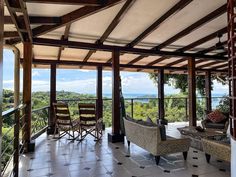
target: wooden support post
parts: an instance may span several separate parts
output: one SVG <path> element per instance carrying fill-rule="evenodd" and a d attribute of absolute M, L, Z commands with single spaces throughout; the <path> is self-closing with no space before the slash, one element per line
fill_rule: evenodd
<path fill-rule="evenodd" d="M 24 130 L 23 128 L 24 136 L 23 136 L 25 143 L 25 152 L 35 151 L 34 150 L 34 145 L 35 144 L 31 143 L 31 99 L 32 73 L 32 43 L 28 42 L 24 42 L 24 51 L 23 70 L 23 103 L 26 104 L 24 121 L 25 125 Z"/>
<path fill-rule="evenodd" d="M 2 100 L 3 92 L 3 45 L 4 29 L 4 0 L 0 0 L 0 152 L 2 152 L 2 147 L 1 149 L 2 145 L 2 106 L 3 98 Z M 0 168 L 1 170 L 2 168 L 1 157 L 0 159 Z M 0 169 L 0 174 L 2 172 Z"/>
<path fill-rule="evenodd" d="M 212 100 L 211 91 L 211 71 L 207 71 L 205 77 L 205 85 L 206 101 L 206 110 L 211 111 L 212 109 L 212 102 L 211 98 Z"/>
<path fill-rule="evenodd" d="M 189 125 L 192 126 L 196 126 L 196 84 L 195 63 L 195 59 L 193 58 L 189 58 L 188 61 L 188 85 L 189 93 L 188 91 L 189 99 Z"/>
<path fill-rule="evenodd" d="M 120 68 L 119 64 L 120 56 L 120 51 L 118 50 L 114 50 L 112 53 L 112 134 L 108 134 L 108 141 L 111 142 L 115 143 L 116 142 L 124 141 L 124 136 L 120 134 L 120 88 L 119 90 L 120 84 Z"/>
<path fill-rule="evenodd" d="M 18 49 L 16 47 L 13 51 L 15 56 L 14 63 L 14 107 L 17 107 L 20 103 L 20 53 Z"/>
<path fill-rule="evenodd" d="M 47 131 L 47 135 L 48 133 L 49 135 L 54 133 L 55 124 L 55 120 L 53 104 L 54 103 L 56 102 L 56 64 L 51 64 L 50 75 L 50 112 L 49 116 L 48 125 L 49 126 Z"/>
<path fill-rule="evenodd" d="M 97 96 L 97 103 L 96 107 L 97 113 L 98 118 L 102 118 L 103 116 L 103 99 L 102 84 L 102 68 L 103 67 L 99 66 L 97 68 L 97 88 L 96 92 Z"/>
<path fill-rule="evenodd" d="M 164 102 L 164 69 L 160 69 L 158 75 L 158 109 L 159 123 L 162 124 L 166 124 L 168 123 L 164 120 L 165 118 Z"/>

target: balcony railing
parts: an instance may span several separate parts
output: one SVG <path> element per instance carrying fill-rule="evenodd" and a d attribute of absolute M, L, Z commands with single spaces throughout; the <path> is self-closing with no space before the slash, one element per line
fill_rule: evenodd
<path fill-rule="evenodd" d="M 12 176 L 17 177 L 18 175 L 19 155 L 23 152 L 24 144 L 21 137 L 24 137 L 22 130 L 24 127 L 23 120 L 25 116 L 24 111 L 25 105 L 21 105 L 16 108 L 7 110 L 3 114 L 3 126 L 2 145 L 1 160 L 2 158 L 1 171 L 1 176 L 8 176 L 11 174 Z M 145 119 L 149 117 L 154 120 L 157 119 L 158 113 L 158 98 L 125 98 L 126 113 L 130 116 L 137 119 Z M 169 122 L 180 121 L 188 121 L 188 98 L 184 97 L 178 97 L 176 98 L 165 98 L 164 102 L 165 112 L 165 117 Z M 32 136 L 31 139 L 35 139 L 47 130 L 50 110 L 49 106 L 41 108 L 32 111 L 31 132 Z M 74 116 L 78 116 L 78 107 L 77 109 L 78 102 L 85 103 L 96 103 L 97 98 L 88 98 L 84 99 L 76 99 L 70 100 L 66 99 L 57 101 L 67 102 L 69 105 L 72 117 Z M 112 108 L 112 98 L 103 98 L 103 120 L 107 127 L 111 127 Z M 197 97 L 197 115 L 198 119 L 202 119 L 202 117 L 206 108 L 206 97 Z M 212 106 L 214 110 L 223 97 L 212 97 Z"/>
<path fill-rule="evenodd" d="M 149 117 L 155 121 L 158 117 L 158 104 L 159 98 L 150 98 L 144 97 L 142 98 L 125 98 L 126 113 L 130 116 L 137 119 L 145 119 Z M 188 121 L 188 97 L 171 97 L 169 98 L 165 98 L 164 101 L 165 117 L 169 122 Z M 112 98 L 103 98 L 103 120 L 107 127 L 111 126 L 112 104 Z M 82 103 L 84 102 L 88 103 L 89 102 L 95 103 L 97 98 L 88 98 L 86 99 L 72 99 L 74 100 L 62 99 L 56 101 L 60 101 L 67 102 L 69 105 L 72 116 L 78 116 L 78 110 L 77 106 L 78 102 Z M 206 97 L 197 97 L 197 116 L 198 120 L 202 120 L 205 113 L 206 107 Z M 224 97 L 212 97 L 212 108 L 215 109 L 219 103 L 219 101 Z"/>
<path fill-rule="evenodd" d="M 49 106 L 46 106 L 41 108 L 33 110 L 32 111 L 31 131 L 31 139 L 35 139 L 45 132 L 47 129 L 48 125 L 48 121 L 50 108 Z"/>
<path fill-rule="evenodd" d="M 10 109 L 7 111 L 3 112 L 2 116 L 3 118 L 3 133 L 2 138 L 1 165 L 1 176 L 5 177 L 10 175 L 15 176 L 13 177 L 18 176 L 18 172 L 19 158 L 20 153 L 23 152 L 24 143 L 21 138 L 25 135 L 22 133 L 22 129 L 26 126 L 23 122 L 24 117 L 25 117 L 24 113 L 25 105 L 21 105 L 17 107 Z"/>

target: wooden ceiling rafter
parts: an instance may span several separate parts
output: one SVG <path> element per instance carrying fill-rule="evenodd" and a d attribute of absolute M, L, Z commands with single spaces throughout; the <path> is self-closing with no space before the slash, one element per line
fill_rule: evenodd
<path fill-rule="evenodd" d="M 70 28 L 71 28 L 71 24 L 67 24 L 69 25 L 66 25 L 64 33 L 65 34 L 61 36 L 61 40 L 68 40 L 69 36 Z M 62 52 L 64 49 L 64 47 L 62 46 L 60 46 L 58 51 L 57 60 L 60 60 Z"/>
<path fill-rule="evenodd" d="M 136 63 L 141 60 L 149 56 L 147 55 L 141 55 L 132 60 L 128 62 L 128 64 L 132 64 Z"/>
<path fill-rule="evenodd" d="M 144 56 L 154 56 L 159 55 L 164 56 L 175 57 L 173 56 L 180 57 L 184 57 L 199 58 L 203 58 L 206 60 L 213 60 L 226 61 L 228 57 L 216 56 L 208 55 L 204 55 L 192 53 L 184 53 L 168 51 L 161 51 L 150 49 L 132 48 L 134 47 L 118 46 L 99 44 L 90 43 L 71 41 L 64 41 L 55 39 L 41 38 L 33 38 L 33 44 L 38 45 L 50 46 L 59 47 L 61 46 L 69 48 L 75 48 L 89 50 L 95 50 L 108 51 L 110 52 L 114 50 L 118 50 L 124 53 L 140 54 Z"/>
<path fill-rule="evenodd" d="M 208 22 L 211 21 L 226 12 L 227 8 L 226 9 L 227 5 L 228 4 L 224 4 L 224 5 L 215 10 L 199 20 L 175 35 L 164 42 L 160 44 L 153 48 L 154 49 L 159 50 L 174 42 L 179 39 L 190 33 L 195 30 L 199 28 Z M 139 60 L 133 59 L 135 60 L 130 62 L 138 62 Z M 140 57 L 140 59 L 141 61 L 142 57 Z"/>
<path fill-rule="evenodd" d="M 214 45 L 206 49 L 202 50 L 196 53 L 202 54 L 205 54 L 212 51 L 216 50 L 216 46 Z M 227 43 L 227 41 L 225 41 L 221 43 L 223 44 L 221 45 L 226 45 Z"/>
<path fill-rule="evenodd" d="M 163 56 L 147 64 L 147 66 L 152 66 L 163 61 L 167 59 L 169 59 L 169 57 Z M 140 72 L 142 69 L 139 69 Z"/>
<path fill-rule="evenodd" d="M 61 21 L 60 17 L 52 17 L 48 16 L 50 17 L 43 16 L 45 17 L 39 16 L 29 16 L 30 25 L 31 24 L 44 24 L 48 25 L 59 24 Z M 4 24 L 14 24 L 10 16 L 4 16 Z M 18 19 L 19 17 L 19 21 L 23 22 L 23 16 L 19 16 Z"/>
<path fill-rule="evenodd" d="M 207 61 L 203 59 L 198 59 L 200 60 L 195 61 L 195 65 L 199 64 L 200 63 Z M 185 64 L 180 67 L 187 67 L 188 65 L 189 64 Z"/>
<path fill-rule="evenodd" d="M 227 9 L 227 4 L 225 4 L 223 5 L 207 15 L 202 18 L 196 22 L 189 26 L 172 37 L 160 44 L 155 47 L 159 50 L 165 47 L 190 33 L 195 30 L 199 28 L 205 24 L 211 21 L 225 13 Z"/>
<path fill-rule="evenodd" d="M 152 66 L 165 60 L 169 58 L 169 57 L 164 56 L 162 57 L 161 57 L 147 64 L 148 66 Z"/>
<path fill-rule="evenodd" d="M 187 60 L 187 58 L 182 58 L 180 59 L 179 59 L 170 63 L 169 63 L 164 66 L 172 66 L 183 62 Z"/>
<path fill-rule="evenodd" d="M 53 64 L 62 65 L 67 65 L 84 66 L 95 66 L 110 67 L 112 66 L 111 63 L 107 63 L 91 62 L 76 61 L 60 60 L 61 61 L 55 60 L 37 59 L 33 59 L 32 63 L 34 64 L 47 65 Z M 187 67 L 170 67 L 154 66 L 138 65 L 120 64 L 120 67 L 127 68 L 144 69 L 157 70 L 162 69 L 169 70 L 182 71 L 187 70 Z M 210 70 L 213 71 L 218 72 L 218 71 L 223 73 L 227 73 L 227 70 Z M 197 71 L 209 71 L 206 69 L 196 68 Z M 24 59 L 21 59 L 21 63 L 23 60 Z"/>
<path fill-rule="evenodd" d="M 31 30 L 29 18 L 25 2 L 22 1 L 24 0 L 17 0 L 13 2 L 9 0 L 6 0 L 5 2 L 7 7 L 10 14 L 11 19 L 14 24 L 16 27 L 18 33 L 21 40 L 22 41 L 31 41 L 32 43 L 32 30 Z M 21 18 L 17 15 L 20 13 L 22 14 L 22 17 Z M 23 21 L 22 23 L 22 18 L 23 16 Z"/>
<path fill-rule="evenodd" d="M 144 38 L 150 34 L 155 30 L 163 23 L 172 16 L 188 5 L 193 0 L 184 0 L 180 1 L 171 8 L 159 18 L 151 25 L 145 30 L 137 37 L 132 41 L 128 44 L 125 46 L 132 47 L 133 47 L 143 40 Z M 141 57 L 137 57 L 133 60 L 128 63 L 132 64 L 135 63 L 141 60 L 147 56 L 139 56 Z M 110 59 L 106 62 L 108 63 L 112 60 Z"/>
<path fill-rule="evenodd" d="M 17 31 L 4 31 L 4 39 L 9 38 L 19 38 L 19 35 Z"/>
<path fill-rule="evenodd" d="M 86 6 L 73 11 L 67 14 L 61 16 L 61 23 L 54 25 L 42 25 L 33 29 L 33 35 L 34 37 L 42 35 L 57 29 L 72 23 L 81 19 L 89 16 L 96 13 L 109 8 L 125 0 L 107 0 L 106 4 L 102 6 Z"/>
<path fill-rule="evenodd" d="M 56 4 L 71 5 L 75 5 L 92 6 L 98 6 L 105 5 L 107 1 L 105 0 L 23 0 L 26 2 L 31 3 L 35 3 L 52 4 Z"/>
<path fill-rule="evenodd" d="M 185 7 L 190 3 L 193 1 L 191 0 L 181 0 L 171 8 L 159 18 L 150 26 L 145 30 L 137 37 L 131 42 L 126 46 L 128 46 L 133 47 L 143 40 L 146 37 L 159 27 L 160 25 L 166 21 L 171 17 L 177 13 Z"/>
<path fill-rule="evenodd" d="M 213 65 L 219 64 L 219 61 L 212 61 L 214 62 L 210 62 L 196 67 L 199 68 L 204 68 L 209 67 Z"/>
<path fill-rule="evenodd" d="M 228 63 L 223 63 L 225 64 L 215 66 L 210 69 L 220 69 L 222 68 L 225 69 L 223 68 L 228 67 Z"/>
<path fill-rule="evenodd" d="M 100 38 L 100 39 L 95 42 L 99 44 L 105 43 L 104 42 L 112 32 L 122 19 L 131 7 L 135 2 L 137 0 L 127 0 L 126 2 L 120 10 L 112 21 L 103 34 Z M 87 54 L 83 60 L 85 62 L 87 62 L 92 55 L 95 51 L 96 50 L 90 50 Z"/>
<path fill-rule="evenodd" d="M 177 50 L 177 51 L 182 52 L 189 50 L 200 45 L 213 39 L 217 37 L 217 35 L 221 34 L 225 34 L 227 31 L 227 27 L 225 27 L 212 33 L 192 43 L 191 43 L 188 45 Z"/>

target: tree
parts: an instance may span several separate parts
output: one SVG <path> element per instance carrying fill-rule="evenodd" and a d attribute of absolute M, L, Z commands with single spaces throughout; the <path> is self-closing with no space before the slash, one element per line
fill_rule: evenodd
<path fill-rule="evenodd" d="M 171 85 L 172 86 L 177 89 L 180 89 L 182 93 L 187 93 L 188 85 L 188 75 L 186 74 L 165 74 L 164 80 L 165 84 Z M 196 78 L 196 88 L 200 95 L 205 95 L 205 76 L 203 75 L 197 75 Z M 213 75 L 212 77 L 212 81 L 215 79 L 219 82 L 223 84 L 223 85 L 227 84 L 227 78 L 224 76 L 217 76 Z M 155 85 L 158 85 L 158 73 L 150 73 L 149 76 L 152 81 L 153 79 L 153 81 Z M 213 81 L 211 84 L 213 85 Z"/>

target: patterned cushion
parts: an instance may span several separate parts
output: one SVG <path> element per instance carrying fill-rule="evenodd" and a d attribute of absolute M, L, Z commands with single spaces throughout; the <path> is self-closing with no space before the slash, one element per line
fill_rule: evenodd
<path fill-rule="evenodd" d="M 223 115 L 225 114 L 223 114 L 218 110 L 216 110 L 212 112 L 207 115 L 207 118 L 213 122 L 213 123 L 217 123 L 222 121 L 227 118 Z"/>

